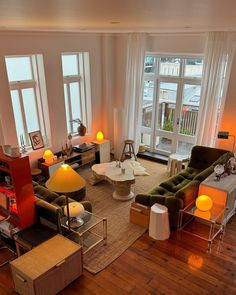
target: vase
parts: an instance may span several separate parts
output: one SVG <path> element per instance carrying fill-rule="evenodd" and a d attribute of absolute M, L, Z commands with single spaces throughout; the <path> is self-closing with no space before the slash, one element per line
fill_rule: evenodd
<path fill-rule="evenodd" d="M 85 136 L 86 132 L 86 128 L 81 122 L 80 125 L 79 124 L 77 131 L 78 129 L 78 135 L 81 136 Z"/>

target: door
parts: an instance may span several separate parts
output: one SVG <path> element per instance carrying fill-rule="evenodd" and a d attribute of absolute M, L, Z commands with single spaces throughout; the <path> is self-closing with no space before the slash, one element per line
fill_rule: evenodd
<path fill-rule="evenodd" d="M 194 143 L 195 139 L 200 102 L 202 68 L 203 64 L 203 60 L 199 58 L 186 58 L 150 56 L 146 57 L 144 81 L 144 85 L 142 109 L 142 118 L 141 137 L 142 143 L 146 145 L 147 150 L 161 154 L 166 155 L 176 152 L 180 154 L 189 154 Z"/>

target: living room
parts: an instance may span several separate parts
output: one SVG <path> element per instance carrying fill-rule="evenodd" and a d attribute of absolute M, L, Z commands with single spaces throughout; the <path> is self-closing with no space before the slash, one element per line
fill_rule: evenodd
<path fill-rule="evenodd" d="M 130 33 L 138 33 L 145 37 L 145 53 L 166 56 L 204 58 L 209 31 L 225 31 L 235 40 L 236 25 L 232 14 L 236 5 L 231 1 L 226 9 L 218 0 L 214 10 L 209 3 L 204 12 L 193 1 L 185 7 L 183 1 L 179 7 L 171 1 L 166 1 L 172 6 L 171 13 L 167 14 L 167 8 L 163 8 L 168 17 L 164 20 L 159 11 L 159 23 L 150 29 L 147 21 L 131 27 L 126 18 L 126 29 L 121 20 L 121 14 L 113 14 L 114 10 L 121 11 L 115 2 L 113 7 L 105 1 L 103 8 L 109 6 L 109 12 L 105 18 L 107 26 L 87 20 L 87 29 L 76 22 L 76 17 L 72 12 L 70 23 L 67 18 L 56 16 L 53 24 L 53 12 L 45 6 L 31 7 L 32 11 L 37 7 L 39 12 L 46 17 L 41 18 L 36 14 L 35 19 L 27 17 L 27 5 L 23 9 L 21 18 L 20 13 L 13 10 L 8 13 L 7 5 L 1 9 L 2 16 L 0 38 L 0 86 L 0 144 L 18 147 L 19 143 L 12 102 L 5 58 L 15 56 L 38 56 L 39 72 L 43 102 L 45 129 L 45 148 L 28 151 L 31 169 L 37 167 L 38 159 L 43 157 L 45 149 L 49 148 L 55 153 L 61 150 L 68 137 L 67 116 L 65 105 L 64 82 L 62 63 L 62 54 L 77 53 L 89 53 L 89 65 L 91 92 L 91 109 L 88 107 L 86 120 L 87 134 L 82 137 L 74 136 L 71 144 L 76 145 L 95 140 L 98 131 L 102 130 L 106 139 L 110 141 L 111 151 L 118 160 L 120 156 L 124 142 L 130 135 L 128 125 L 133 126 L 131 122 L 126 125 L 122 122 L 121 115 L 126 107 L 127 89 L 127 60 L 126 52 Z M 174 294 L 179 285 L 183 294 L 190 294 L 191 288 L 185 286 L 188 284 L 195 290 L 194 294 L 207 293 L 209 289 L 216 294 L 233 294 L 236 286 L 229 287 L 236 266 L 233 258 L 235 238 L 235 216 L 226 227 L 225 239 L 227 247 L 221 256 L 214 253 L 212 256 L 204 252 L 204 244 L 195 239 L 190 240 L 185 235 L 180 242 L 175 231 L 169 241 L 152 241 L 146 233 L 112 264 L 108 268 L 94 276 L 86 272 L 60 294 L 76 294 L 80 292 L 87 294 L 160 294 Z M 216 147 L 232 151 L 232 138 L 225 140 L 216 139 L 217 130 L 227 130 L 231 136 L 236 134 L 235 117 L 236 101 L 235 103 L 236 87 L 234 82 L 236 78 L 236 53 L 234 53 L 230 70 L 226 79 L 228 83 L 226 91 L 223 95 L 225 100 L 220 109 L 215 138 L 210 138 Z M 1 294 L 9 294 L 14 289 L 9 266 L 0 269 Z M 189 267 L 186 259 L 191 254 L 202 257 L 204 261 L 203 270 Z M 159 6 L 152 1 L 149 11 L 158 11 Z M 128 1 L 130 6 L 126 7 L 132 16 L 133 1 Z M 133 23 L 137 15 L 138 7 L 133 14 Z M 202 145 L 213 145 L 202 141 L 196 141 Z M 189 20 L 187 7 L 193 15 Z M 98 8 L 98 14 L 103 15 L 102 8 Z M 182 17 L 175 17 L 176 10 Z M 206 289 L 198 286 L 207 284 Z M 210 111 L 206 110 L 207 115 L 211 115 Z M 208 134 L 209 128 L 203 130 Z M 179 272 L 174 278 L 174 272 Z M 165 286 L 172 283 L 169 288 Z M 180 282 L 184 277 L 184 283 Z M 199 10 L 199 15 L 195 12 Z M 153 167 L 148 172 L 153 171 Z"/>

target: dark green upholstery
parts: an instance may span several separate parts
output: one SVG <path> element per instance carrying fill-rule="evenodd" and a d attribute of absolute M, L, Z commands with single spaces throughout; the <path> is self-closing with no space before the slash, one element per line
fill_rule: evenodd
<path fill-rule="evenodd" d="M 151 206 L 156 203 L 164 205 L 168 208 L 170 224 L 172 228 L 176 228 L 178 223 L 178 216 L 179 210 L 183 208 L 196 199 L 198 192 L 199 184 L 214 171 L 214 166 L 218 164 L 224 164 L 232 155 L 231 153 L 225 150 L 201 146 L 195 146 L 192 148 L 190 160 L 188 167 L 182 171 L 180 173 L 169 178 L 164 182 L 148 191 L 147 193 L 137 194 L 135 201 L 146 206 Z"/>
<path fill-rule="evenodd" d="M 66 206 L 66 197 L 63 195 L 61 195 L 61 196 L 56 193 L 51 191 L 43 186 L 39 185 L 37 182 L 33 181 L 33 187 L 35 195 L 39 198 L 50 203 L 59 209 L 61 215 L 63 215 L 64 209 L 65 204 Z M 92 212 L 92 206 L 90 202 L 88 201 L 80 201 L 80 202 L 84 207 L 86 211 Z M 75 198 L 71 198 L 71 195 L 70 196 L 68 199 L 69 203 L 72 202 L 78 202 L 78 201 L 80 198 L 80 196 L 76 197 L 76 195 L 72 195 Z"/>

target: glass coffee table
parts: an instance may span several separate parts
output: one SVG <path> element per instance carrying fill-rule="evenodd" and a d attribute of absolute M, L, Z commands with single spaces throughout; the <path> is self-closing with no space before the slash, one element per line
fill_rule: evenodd
<path fill-rule="evenodd" d="M 78 243 L 82 246 L 83 252 L 84 254 L 100 243 L 103 242 L 105 245 L 107 241 L 107 219 L 96 215 L 87 211 L 86 210 L 81 218 L 84 220 L 84 224 L 80 226 L 73 228 L 71 228 L 71 232 L 68 233 L 68 238 Z M 61 226 L 67 230 L 68 230 L 68 225 L 66 224 L 67 220 L 67 217 L 63 217 L 62 219 L 61 217 Z"/>
<path fill-rule="evenodd" d="M 225 230 L 224 215 L 225 207 L 215 204 L 214 203 L 210 211 L 206 213 L 205 212 L 201 212 L 196 208 L 195 201 L 191 203 L 183 209 L 179 211 L 178 230 L 185 232 L 200 238 L 208 242 L 207 251 L 211 252 L 211 248 L 213 240 L 219 235 L 221 239 Z"/>

